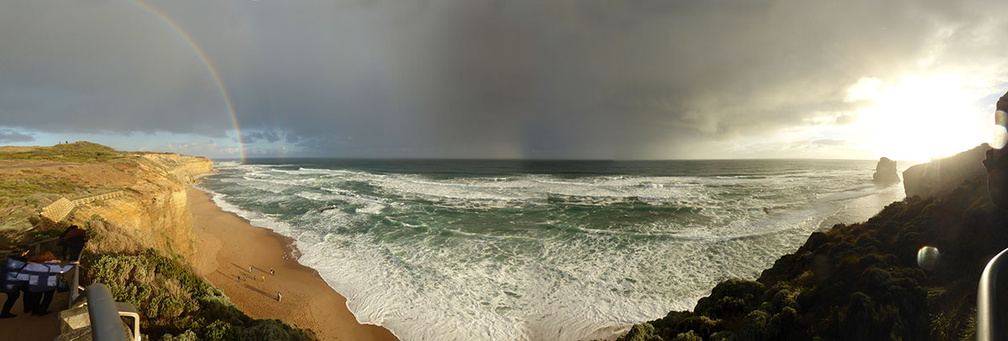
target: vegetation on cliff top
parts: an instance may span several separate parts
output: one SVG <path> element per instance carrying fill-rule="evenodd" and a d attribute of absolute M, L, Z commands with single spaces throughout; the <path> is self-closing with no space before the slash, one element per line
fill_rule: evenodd
<path fill-rule="evenodd" d="M 25 243 L 33 241 L 24 232 L 38 224 L 28 219 L 38 214 L 37 210 L 61 197 L 73 198 L 111 191 L 118 183 L 108 180 L 114 173 L 136 168 L 136 161 L 128 158 L 131 153 L 118 151 L 105 146 L 88 142 L 77 142 L 47 147 L 0 147 L 0 249 L 8 248 L 10 243 Z"/>
<path fill-rule="evenodd" d="M 185 260 L 165 247 L 154 248 L 128 226 L 115 226 L 98 216 L 82 219 L 74 218 L 72 222 L 86 227 L 91 238 L 82 257 L 82 284 L 98 282 L 106 284 L 117 301 L 129 302 L 138 308 L 141 318 L 141 332 L 153 340 L 316 340 L 314 332 L 277 320 L 259 320 L 251 318 L 239 310 L 220 291 L 195 274 Z M 61 197 L 73 199 L 128 188 L 137 183 L 166 180 L 170 182 L 179 180 L 167 170 L 180 166 L 179 161 L 169 157 L 143 158 L 152 154 L 123 152 L 90 142 L 79 142 L 48 147 L 0 147 L 0 249 L 47 239 L 59 235 L 71 222 L 54 222 L 38 216 L 38 209 Z M 61 254 L 54 244 L 44 244 L 42 249 Z"/>
<path fill-rule="evenodd" d="M 710 296 L 700 299 L 693 311 L 673 311 L 663 318 L 633 327 L 621 340 L 805 340 L 814 338 L 847 340 L 908 339 L 974 339 L 976 289 L 981 273 L 988 260 L 1008 245 L 1008 236 L 1004 230 L 1008 223 L 1008 211 L 998 209 L 990 203 L 986 193 L 985 180 L 982 176 L 964 182 L 958 187 L 929 198 L 912 197 L 889 205 L 876 216 L 863 223 L 850 225 L 837 225 L 828 231 L 813 233 L 798 250 L 779 259 L 755 281 L 736 279 L 721 282 L 713 289 Z M 941 261 L 933 271 L 923 272 L 916 264 L 917 251 L 924 246 L 934 246 L 941 250 Z"/>
<path fill-rule="evenodd" d="M 85 283 L 101 282 L 108 286 L 114 298 L 118 301 L 129 302 L 138 308 L 142 318 L 142 332 L 153 339 L 168 340 L 313 340 L 317 338 L 312 331 L 299 328 L 283 321 L 253 319 L 242 312 L 218 289 L 213 287 L 194 273 L 184 259 L 165 251 L 149 248 L 134 242 L 128 230 L 115 227 L 96 216 L 88 220 L 85 227 L 93 237 L 87 246 L 82 265 Z"/>
<path fill-rule="evenodd" d="M 114 158 L 122 157 L 130 153 L 118 151 L 110 147 L 85 141 L 72 143 L 60 144 L 49 147 L 10 147 L 0 148 L 0 160 L 31 160 L 65 162 L 87 162 L 102 161 Z"/>

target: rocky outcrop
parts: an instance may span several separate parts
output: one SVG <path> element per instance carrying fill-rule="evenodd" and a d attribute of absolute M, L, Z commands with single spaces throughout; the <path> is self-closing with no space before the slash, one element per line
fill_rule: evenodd
<path fill-rule="evenodd" d="M 885 185 L 898 183 L 900 180 L 897 170 L 897 162 L 886 157 L 882 157 L 877 164 L 875 173 L 873 175 L 873 181 L 876 183 Z"/>
<path fill-rule="evenodd" d="M 985 156 L 985 152 L 991 148 L 985 144 L 952 156 L 913 166 L 903 172 L 903 180 L 905 192 L 908 197 L 916 196 L 927 197 L 959 186 L 962 182 L 985 174 L 985 169 L 981 162 Z"/>

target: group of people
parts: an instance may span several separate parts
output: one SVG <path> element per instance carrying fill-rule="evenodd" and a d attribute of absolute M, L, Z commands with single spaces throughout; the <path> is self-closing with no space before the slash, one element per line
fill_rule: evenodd
<path fill-rule="evenodd" d="M 17 316 L 10 311 L 20 296 L 24 294 L 23 305 L 25 313 L 41 316 L 51 313 L 48 308 L 53 299 L 57 287 L 64 287 L 68 285 L 62 274 L 72 269 L 74 265 L 79 264 L 78 260 L 88 238 L 85 230 L 81 229 L 76 225 L 70 225 L 60 236 L 58 242 L 62 249 L 64 258 L 72 263 L 63 266 L 52 252 L 44 251 L 30 258 L 31 248 L 26 246 L 21 248 L 15 253 L 8 256 L 0 266 L 0 289 L 7 297 L 0 311 L 0 318 L 11 318 Z"/>
<path fill-rule="evenodd" d="M 21 251 L 6 258 L 0 267 L 0 288 L 7 296 L 0 313 L 0 318 L 11 318 L 17 316 L 10 311 L 19 297 L 24 294 L 23 304 L 24 312 L 37 316 L 43 316 L 52 312 L 48 309 L 56 290 L 60 275 L 72 269 L 77 262 L 62 266 L 51 251 L 44 251 L 28 259 L 31 248 L 24 247 Z"/>
<path fill-rule="evenodd" d="M 240 282 L 247 281 L 248 277 L 246 276 L 239 275 L 238 277 L 238 281 Z M 277 295 L 277 302 L 282 301 L 282 292 L 278 290 Z M 271 276 L 275 276 L 275 273 L 273 268 L 269 268 L 269 272 Z M 249 272 L 250 274 L 254 272 L 254 267 L 250 265 L 249 268 Z M 261 275 L 261 279 L 264 283 L 265 281 L 265 275 Z"/>

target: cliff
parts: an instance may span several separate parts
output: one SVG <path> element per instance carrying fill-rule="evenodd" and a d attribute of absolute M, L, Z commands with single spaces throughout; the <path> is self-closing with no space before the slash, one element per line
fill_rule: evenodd
<path fill-rule="evenodd" d="M 221 291 L 196 275 L 184 259 L 194 253 L 191 214 L 187 205 L 186 186 L 192 183 L 197 175 L 212 172 L 214 164 L 206 158 L 163 153 L 123 152 L 87 141 L 48 147 L 0 147 L 0 214 L 0 238 L 0 249 L 7 249 L 12 245 L 48 239 L 59 234 L 66 225 L 75 224 L 85 227 L 90 237 L 81 260 L 81 281 L 85 283 L 100 282 L 106 285 L 116 300 L 130 303 L 139 310 L 144 338 L 154 340 L 316 340 L 315 334 L 282 321 L 253 319 L 239 310 Z M 41 247 L 60 254 L 52 242 Z"/>
<path fill-rule="evenodd" d="M 185 189 L 197 175 L 212 172 L 213 162 L 206 158 L 164 153 L 134 153 L 117 151 L 111 148 L 87 142 L 78 142 L 50 147 L 5 147 L 0 150 L 0 209 L 10 213 L 0 221 L 0 226 L 7 226 L 2 235 L 7 243 L 26 242 L 34 235 L 48 236 L 58 232 L 45 233 L 46 230 L 59 230 L 62 225 L 75 224 L 83 226 L 95 214 L 125 232 L 141 246 L 167 250 L 183 256 L 190 256 L 195 252 L 191 232 L 191 216 L 186 205 Z"/>
<path fill-rule="evenodd" d="M 195 253 L 195 244 L 193 240 L 191 216 L 187 205 L 186 186 L 193 183 L 195 176 L 212 172 L 212 161 L 205 158 L 171 154 L 140 154 L 136 160 L 136 169 L 131 172 L 135 177 L 132 184 L 123 188 L 126 195 L 86 205 L 79 205 L 72 219 L 83 220 L 94 215 L 98 215 L 119 228 L 132 230 L 132 235 L 142 245 L 166 250 L 188 257 Z"/>
<path fill-rule="evenodd" d="M 987 173 L 981 162 L 985 156 L 985 152 L 990 149 L 985 143 L 974 148 L 952 156 L 913 166 L 903 172 L 903 179 L 906 197 L 919 196 L 926 197 L 942 191 L 946 191 L 958 186 L 963 182 Z"/>
<path fill-rule="evenodd" d="M 729 339 L 750 340 L 806 340 L 815 338 L 848 340 L 911 339 L 973 339 L 977 285 L 986 261 L 1008 246 L 1008 210 L 997 209 L 987 197 L 984 174 L 966 177 L 973 164 L 970 150 L 966 155 L 934 162 L 918 169 L 943 171 L 942 177 L 918 177 L 933 182 L 927 188 L 928 196 L 915 196 L 889 205 L 867 222 L 849 225 L 840 224 L 827 231 L 813 233 L 798 250 L 780 258 L 756 280 L 734 279 L 718 283 L 709 296 L 699 300 L 693 311 L 673 311 L 663 318 L 635 326 L 619 340 L 709 340 Z M 925 245 L 939 249 L 942 257 L 926 271 L 917 266 L 917 254 Z M 919 189 L 910 184 L 908 193 Z M 949 169 L 960 171 L 949 177 Z"/>

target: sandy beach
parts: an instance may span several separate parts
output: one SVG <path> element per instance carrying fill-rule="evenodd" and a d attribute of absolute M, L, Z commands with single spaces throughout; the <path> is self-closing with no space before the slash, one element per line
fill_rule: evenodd
<path fill-rule="evenodd" d="M 191 260 L 196 271 L 213 285 L 220 288 L 241 310 L 253 318 L 266 319 L 280 319 L 315 331 L 321 340 L 396 340 L 395 336 L 386 329 L 378 326 L 359 324 L 346 306 L 346 299 L 330 288 L 315 270 L 299 264 L 291 255 L 291 239 L 267 230 L 250 225 L 245 219 L 224 211 L 213 202 L 207 193 L 191 187 L 187 191 L 188 201 L 193 217 L 193 229 L 197 242 L 197 253 Z M 277 291 L 282 292 L 282 301 L 277 300 Z M 271 268 L 276 275 L 270 273 Z"/>

